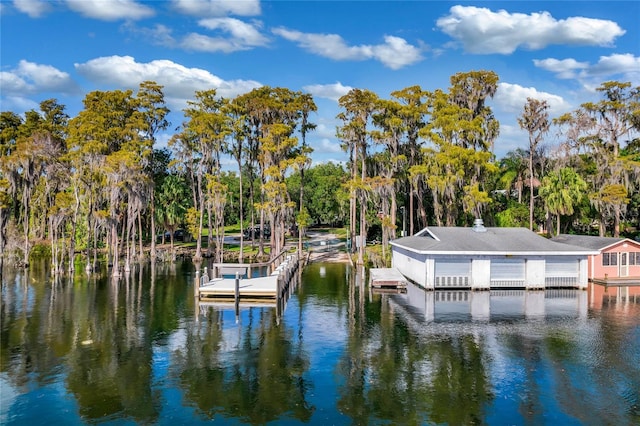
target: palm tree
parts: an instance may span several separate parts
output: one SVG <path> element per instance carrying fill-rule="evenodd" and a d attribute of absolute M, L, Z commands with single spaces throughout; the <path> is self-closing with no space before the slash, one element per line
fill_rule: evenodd
<path fill-rule="evenodd" d="M 510 199 L 513 190 L 517 191 L 517 199 L 518 203 L 522 203 L 522 197 L 526 179 L 526 168 L 525 159 L 528 154 L 525 150 L 519 148 L 514 151 L 510 151 L 500 162 L 500 175 L 499 182 L 500 188 L 506 191 L 506 197 Z"/>
<path fill-rule="evenodd" d="M 561 215 L 570 215 L 574 213 L 574 208 L 585 195 L 587 188 L 587 184 L 571 167 L 565 167 L 556 171 L 552 171 L 543 178 L 539 191 L 540 196 L 543 198 L 547 211 L 556 215 L 556 236 L 560 231 L 560 219 Z"/>
<path fill-rule="evenodd" d="M 184 219 L 184 215 L 187 209 L 187 202 L 189 199 L 189 192 L 185 181 L 181 177 L 174 175 L 168 175 L 164 180 L 158 194 L 158 203 L 156 213 L 158 219 L 170 234 L 170 238 L 172 258 L 175 258 L 174 247 L 174 234 L 178 226 Z"/>

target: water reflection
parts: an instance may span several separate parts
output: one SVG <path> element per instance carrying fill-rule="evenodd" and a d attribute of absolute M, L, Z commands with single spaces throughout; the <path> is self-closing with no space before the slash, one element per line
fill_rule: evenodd
<path fill-rule="evenodd" d="M 394 294 L 389 296 L 392 303 L 402 306 L 407 312 L 421 321 L 450 322 L 473 321 L 485 322 L 492 321 L 512 321 L 526 319 L 540 319 L 556 317 L 565 317 L 586 318 L 587 312 L 587 292 L 572 289 L 564 290 L 552 289 L 544 291 L 508 290 L 475 291 L 465 290 L 447 290 L 427 291 L 411 283 L 407 288 L 406 292 Z"/>
<path fill-rule="evenodd" d="M 233 305 L 201 304 L 193 297 L 194 266 L 186 262 L 172 265 L 147 265 L 118 280 L 80 273 L 70 279 L 50 281 L 45 267 L 4 272 L 0 316 L 0 385 L 2 389 L 0 424 L 73 424 L 107 422 L 166 423 L 187 424 L 211 422 L 259 424 L 270 423 L 347 424 L 640 424 L 640 298 L 636 288 L 591 288 L 582 290 L 464 292 L 460 291 L 426 291 L 411 285 L 404 294 L 379 294 L 368 288 L 364 272 L 341 264 L 316 264 L 308 265 L 282 305 L 241 304 L 237 313 Z"/>

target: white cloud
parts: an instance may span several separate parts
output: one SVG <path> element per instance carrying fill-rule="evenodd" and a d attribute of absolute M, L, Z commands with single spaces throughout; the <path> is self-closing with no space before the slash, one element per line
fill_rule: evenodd
<path fill-rule="evenodd" d="M 583 86 L 589 90 L 593 90 L 601 84 L 606 79 L 614 78 L 629 81 L 635 85 L 640 84 L 640 57 L 629 54 L 613 54 L 609 56 L 601 56 L 596 64 L 591 64 L 584 62 L 579 62 L 573 59 L 568 59 L 560 60 L 552 58 L 548 58 L 543 60 L 533 60 L 536 67 L 544 69 L 555 74 L 557 78 L 564 79 L 574 79 L 580 82 Z"/>
<path fill-rule="evenodd" d="M 173 0 L 174 7 L 181 13 L 196 16 L 225 16 L 231 14 L 241 16 L 255 16 L 261 14 L 260 0 L 255 0 Z"/>
<path fill-rule="evenodd" d="M 251 46 L 260 46 L 266 44 L 267 38 L 259 32 L 258 27 L 261 27 L 261 23 L 256 21 L 253 25 L 247 23 L 234 18 L 212 18 L 199 21 L 199 25 L 211 30 L 220 30 L 229 34 L 235 39 L 240 41 L 244 44 Z"/>
<path fill-rule="evenodd" d="M 123 24 L 122 28 L 133 33 L 143 36 L 150 42 L 154 44 L 173 48 L 177 46 L 177 43 L 172 34 L 172 30 L 166 26 L 161 24 L 157 24 L 151 28 L 139 28 L 130 23 Z"/>
<path fill-rule="evenodd" d="M 327 139 L 336 138 L 336 123 L 331 119 L 323 118 L 319 118 L 319 122 L 318 122 L 316 127 L 313 132 L 313 136 L 314 135 L 321 138 Z"/>
<path fill-rule="evenodd" d="M 408 43 L 404 39 L 393 36 L 384 36 L 385 44 L 350 46 L 338 34 L 327 34 L 305 33 L 280 27 L 272 30 L 273 33 L 290 41 L 296 42 L 300 47 L 318 55 L 339 61 L 350 60 L 360 61 L 370 59 L 376 59 L 389 68 L 396 70 L 422 60 L 421 49 Z"/>
<path fill-rule="evenodd" d="M 629 75 L 633 75 L 637 83 L 640 72 L 640 57 L 629 54 L 615 54 L 608 56 L 601 56 L 596 64 L 586 70 L 589 75 L 596 76 Z"/>
<path fill-rule="evenodd" d="M 97 58 L 82 64 L 75 64 L 76 70 L 86 78 L 111 90 L 115 88 L 125 88 L 136 89 L 142 81 L 149 80 L 164 86 L 163 90 L 167 102 L 173 110 L 185 108 L 187 100 L 192 100 L 196 91 L 216 89 L 218 95 L 231 98 L 261 86 L 259 82 L 248 80 L 234 80 L 226 81 L 212 74 L 206 70 L 195 68 L 188 68 L 168 60 L 156 60 L 146 63 L 137 63 L 133 57 L 127 56 L 112 56 Z"/>
<path fill-rule="evenodd" d="M 340 143 L 331 140 L 327 138 L 324 138 L 319 141 L 319 143 L 314 145 L 315 151 L 319 153 L 343 153 Z"/>
<path fill-rule="evenodd" d="M 410 65 L 422 59 L 421 49 L 408 43 L 403 38 L 392 36 L 384 36 L 385 43 L 384 44 L 372 46 L 372 56 L 390 68 L 396 70 L 408 65 Z"/>
<path fill-rule="evenodd" d="M 514 151 L 519 148 L 527 150 L 529 148 L 528 141 L 528 136 L 526 132 L 519 127 L 514 116 L 513 119 L 513 125 L 504 121 L 500 121 L 500 134 L 498 139 L 496 140 L 494 150 L 498 158 L 502 158 L 510 151 Z"/>
<path fill-rule="evenodd" d="M 54 93 L 57 98 L 62 94 L 74 94 L 79 92 L 79 88 L 67 73 L 61 71 L 51 66 L 38 64 L 22 60 L 15 69 L 0 72 L 0 78 L 1 96 L 0 100 L 3 110 L 24 111 L 33 109 L 38 110 L 39 104 L 28 97 L 40 95 Z"/>
<path fill-rule="evenodd" d="M 504 10 L 494 12 L 486 8 L 456 5 L 450 9 L 450 14 L 437 20 L 437 28 L 460 42 L 467 52 L 479 54 L 489 54 L 493 53 L 506 54 L 512 53 L 521 46 L 534 51 L 553 44 L 564 45 L 610 46 L 617 37 L 622 35 L 626 32 L 612 21 L 579 17 L 572 17 L 562 20 L 555 19 L 547 12 L 527 14 L 517 13 L 510 13 Z"/>
<path fill-rule="evenodd" d="M 71 78 L 68 73 L 61 71 L 52 66 L 33 63 L 22 59 L 14 70 L 0 72 L 0 84 L 3 96 L 20 96 L 52 92 L 64 93 L 69 94 L 78 92 L 78 87 Z"/>
<path fill-rule="evenodd" d="M 311 94 L 315 97 L 329 99 L 337 102 L 339 98 L 348 93 L 353 87 L 343 85 L 339 82 L 331 84 L 324 84 L 308 85 L 303 87 L 303 89 Z"/>
<path fill-rule="evenodd" d="M 552 58 L 541 60 L 533 60 L 535 66 L 555 73 L 557 78 L 564 79 L 573 79 L 577 77 L 577 72 L 586 69 L 590 65 L 586 62 L 579 62 L 574 59 L 568 59 L 560 60 Z"/>
<path fill-rule="evenodd" d="M 39 111 L 39 103 L 27 98 L 19 96 L 4 96 L 3 93 L 0 104 L 2 105 L 2 111 L 11 111 L 19 114 L 20 113 L 31 110 Z"/>
<path fill-rule="evenodd" d="M 51 10 L 51 5 L 49 2 L 41 0 L 14 0 L 13 4 L 16 9 L 26 14 L 32 18 L 37 18 L 42 16 Z"/>
<path fill-rule="evenodd" d="M 229 37 L 212 37 L 196 33 L 192 33 L 186 36 L 181 42 L 181 46 L 190 50 L 210 52 L 221 51 L 227 53 L 242 50 L 247 50 L 257 46 L 263 46 L 268 43 L 268 39 L 259 32 L 260 22 L 255 22 L 251 24 L 232 18 L 211 18 L 199 21 L 199 25 L 210 30 L 217 30 L 229 35 Z"/>
<path fill-rule="evenodd" d="M 68 7 L 72 10 L 86 17 L 107 21 L 126 20 L 137 20 L 147 18 L 155 15 L 155 11 L 151 8 L 133 0 L 66 0 Z"/>
<path fill-rule="evenodd" d="M 524 87 L 517 84 L 513 84 L 501 82 L 495 95 L 494 100 L 499 108 L 507 112 L 512 112 L 518 115 L 522 113 L 528 98 L 547 101 L 549 108 L 549 112 L 550 116 L 555 116 L 570 110 L 571 105 L 560 96 L 538 90 L 533 87 Z"/>

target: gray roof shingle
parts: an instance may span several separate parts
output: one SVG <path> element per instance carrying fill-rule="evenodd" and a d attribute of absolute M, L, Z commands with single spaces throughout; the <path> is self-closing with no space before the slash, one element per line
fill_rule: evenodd
<path fill-rule="evenodd" d="M 561 234 L 552 238 L 552 241 L 591 249 L 600 250 L 625 240 L 625 238 L 605 237 L 586 235 L 581 235 Z"/>
<path fill-rule="evenodd" d="M 578 254 L 584 255 L 595 254 L 593 249 L 552 241 L 524 228 L 485 227 L 485 232 L 476 232 L 472 227 L 429 227 L 415 235 L 397 239 L 391 242 L 392 246 L 403 247 L 412 251 L 424 253 L 455 254 L 463 253 L 492 254 Z"/>

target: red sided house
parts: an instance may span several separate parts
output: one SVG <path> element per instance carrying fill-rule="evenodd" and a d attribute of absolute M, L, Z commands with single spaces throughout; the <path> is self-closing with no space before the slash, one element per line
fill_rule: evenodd
<path fill-rule="evenodd" d="M 626 238 L 603 237 L 595 236 L 561 234 L 551 239 L 554 241 L 588 249 L 598 250 L 600 254 L 588 256 L 588 274 L 589 280 L 601 281 L 622 278 L 626 280 L 633 280 L 635 277 L 640 283 L 640 243 L 636 241 Z"/>

